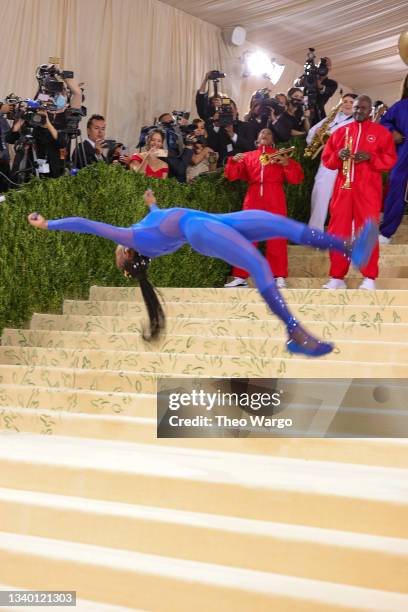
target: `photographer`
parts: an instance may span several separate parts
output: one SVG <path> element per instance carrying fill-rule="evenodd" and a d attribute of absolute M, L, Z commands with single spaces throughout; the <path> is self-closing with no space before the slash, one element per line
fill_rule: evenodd
<path fill-rule="evenodd" d="M 271 91 L 267 88 L 263 88 L 254 92 L 251 98 L 250 105 L 250 109 L 244 119 L 251 127 L 254 140 L 256 139 L 260 131 L 265 128 L 272 129 L 278 119 L 287 108 L 287 98 L 285 94 L 279 93 L 273 96 Z"/>
<path fill-rule="evenodd" d="M 42 65 L 37 68 L 36 75 L 39 87 L 34 100 L 21 101 L 17 104 L 12 104 L 12 112 L 14 119 L 14 124 L 7 138 L 7 142 L 15 144 L 16 156 L 13 165 L 13 172 L 19 180 L 26 180 L 34 174 L 55 178 L 61 176 L 64 170 L 67 153 L 68 140 L 66 132 L 73 120 L 73 113 L 79 113 L 78 122 L 81 114 L 82 92 L 79 86 L 74 79 L 72 72 L 60 72 L 55 65 Z"/>
<path fill-rule="evenodd" d="M 211 71 L 207 72 L 196 94 L 196 106 L 199 117 L 205 121 L 208 121 L 214 114 L 221 101 L 221 95 L 217 93 L 210 98 L 207 88 L 209 79 L 218 83 L 219 79 L 225 77 L 225 74 L 218 71 Z"/>
<path fill-rule="evenodd" d="M 0 103 L 0 192 L 8 190 L 9 185 L 8 178 L 10 174 L 10 159 L 6 137 L 10 129 L 8 122 L 4 116 L 9 110 L 9 105 Z"/>
<path fill-rule="evenodd" d="M 240 121 L 238 117 L 238 110 L 234 101 L 228 98 L 221 98 L 221 103 L 212 117 L 211 120 L 206 122 L 206 127 L 208 134 L 208 144 L 219 155 L 218 162 L 218 166 L 222 166 L 228 157 L 255 149 L 255 141 L 254 132 L 252 126 L 247 122 Z"/>
<path fill-rule="evenodd" d="M 294 87 L 288 90 L 287 95 L 288 102 L 287 109 L 278 117 L 271 121 L 271 128 L 273 132 L 275 142 L 285 142 L 296 136 L 305 136 L 310 128 L 310 110 L 305 110 L 303 105 L 304 101 L 303 93 L 300 88 Z"/>
<path fill-rule="evenodd" d="M 12 177 L 18 182 L 22 182 L 35 174 L 55 178 L 61 175 L 61 164 L 59 154 L 59 150 L 64 148 L 65 139 L 60 135 L 51 122 L 49 114 L 46 110 L 38 110 L 35 115 L 42 118 L 40 127 L 31 127 L 26 124 L 26 120 L 22 118 L 16 119 L 13 124 L 11 131 L 7 134 L 6 141 L 10 144 L 14 144 L 16 153 L 11 172 Z"/>
<path fill-rule="evenodd" d="M 164 113 L 159 116 L 159 127 L 164 131 L 165 137 L 164 148 L 168 153 L 166 160 L 169 170 L 169 176 L 175 178 L 182 183 L 186 182 L 186 171 L 191 162 L 193 154 L 193 147 L 192 143 L 185 147 L 184 140 L 183 129 L 189 122 L 185 119 L 181 119 L 180 124 L 176 122 L 174 116 L 170 113 Z"/>
<path fill-rule="evenodd" d="M 87 123 L 87 138 L 84 139 L 82 143 L 78 144 L 72 155 L 72 161 L 76 168 L 82 168 L 98 161 L 106 161 L 103 151 L 105 143 L 106 122 L 104 116 L 97 114 L 93 114 L 89 119 Z"/>
<path fill-rule="evenodd" d="M 318 65 L 315 64 L 315 56 L 313 48 L 309 48 L 306 61 L 304 67 L 304 74 L 295 81 L 296 87 L 303 87 L 304 94 L 307 99 L 307 105 L 311 112 L 311 127 L 326 117 L 325 105 L 330 98 L 336 91 L 338 86 L 337 82 L 329 78 L 328 75 L 332 67 L 332 63 L 329 57 L 322 57 Z"/>

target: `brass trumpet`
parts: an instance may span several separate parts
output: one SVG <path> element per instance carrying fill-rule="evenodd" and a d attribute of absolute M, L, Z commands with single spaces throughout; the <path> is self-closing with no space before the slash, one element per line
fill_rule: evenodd
<path fill-rule="evenodd" d="M 292 158 L 294 152 L 296 148 L 295 146 L 291 146 L 291 147 L 279 149 L 277 152 L 270 154 L 266 153 L 262 153 L 259 158 L 262 165 L 266 165 L 270 163 L 274 163 L 273 159 L 277 158 L 282 155 L 287 155 Z"/>
<path fill-rule="evenodd" d="M 349 138 L 349 129 L 347 126 L 345 137 L 345 143 L 344 147 L 349 153 L 349 157 L 343 161 L 342 173 L 346 178 L 345 183 L 340 187 L 343 189 L 351 189 L 351 175 L 352 153 L 352 148 L 353 140 L 351 135 Z"/>

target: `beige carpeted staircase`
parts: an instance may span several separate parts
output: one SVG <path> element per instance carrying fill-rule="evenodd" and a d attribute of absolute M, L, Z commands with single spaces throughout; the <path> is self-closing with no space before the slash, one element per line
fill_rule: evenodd
<path fill-rule="evenodd" d="M 245 612 L 345 610 L 407 611 L 408 607 L 408 442 L 397 438 L 280 439 L 258 438 L 156 439 L 156 375 L 181 376 L 316 378 L 364 377 L 395 378 L 391 396 L 378 403 L 363 385 L 359 395 L 344 408 L 340 424 L 347 431 L 348 418 L 356 418 L 366 433 L 395 432 L 396 398 L 406 397 L 408 366 L 408 225 L 403 224 L 394 243 L 381 249 L 381 275 L 376 292 L 320 290 L 328 269 L 327 256 L 301 247 L 290 247 L 291 287 L 284 294 L 295 312 L 311 330 L 336 342 L 336 351 L 322 360 L 293 357 L 285 353 L 283 327 L 267 310 L 258 293 L 251 289 L 162 289 L 168 318 L 167 335 L 156 345 L 148 345 L 139 336 L 145 314 L 138 290 L 92 287 L 89 301 L 65 301 L 62 315 L 34 314 L 29 330 L 4 330 L 0 357 L 0 589 L 77 590 L 78 611 L 145 610 L 180 612 Z M 353 272 L 351 286 L 358 281 Z"/>

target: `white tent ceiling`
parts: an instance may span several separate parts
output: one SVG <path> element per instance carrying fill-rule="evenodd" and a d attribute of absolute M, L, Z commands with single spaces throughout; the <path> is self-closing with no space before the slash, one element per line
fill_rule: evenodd
<path fill-rule="evenodd" d="M 168 4 L 222 28 L 241 25 L 247 29 L 248 41 L 303 65 L 308 46 L 315 47 L 318 56 L 327 55 L 333 60 L 332 76 L 341 82 L 346 83 L 357 92 L 367 92 L 391 102 L 397 100 L 400 84 L 408 69 L 400 58 L 397 45 L 399 34 L 408 28 L 408 0 L 247 0 L 240 2 L 233 0 L 162 0 Z"/>

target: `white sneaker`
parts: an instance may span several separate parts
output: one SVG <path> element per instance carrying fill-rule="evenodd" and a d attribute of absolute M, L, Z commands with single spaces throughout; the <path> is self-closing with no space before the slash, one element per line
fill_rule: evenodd
<path fill-rule="evenodd" d="M 276 287 L 280 289 L 285 288 L 286 288 L 286 281 L 284 277 L 276 277 L 275 281 L 276 283 Z"/>
<path fill-rule="evenodd" d="M 330 278 L 330 280 L 324 285 L 323 286 L 324 289 L 338 290 L 343 289 L 347 289 L 347 285 L 343 279 Z"/>
<path fill-rule="evenodd" d="M 391 238 L 389 238 L 381 234 L 379 234 L 379 244 L 386 245 L 390 244 L 391 242 Z"/>
<path fill-rule="evenodd" d="M 225 284 L 224 283 L 224 288 L 244 287 L 244 288 L 248 287 L 248 283 L 247 282 L 244 278 L 238 277 L 233 277 L 233 279 L 229 282 Z"/>
<path fill-rule="evenodd" d="M 368 290 L 376 290 L 375 280 L 365 277 L 364 278 L 360 286 L 359 285 L 359 289 Z"/>

